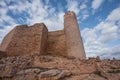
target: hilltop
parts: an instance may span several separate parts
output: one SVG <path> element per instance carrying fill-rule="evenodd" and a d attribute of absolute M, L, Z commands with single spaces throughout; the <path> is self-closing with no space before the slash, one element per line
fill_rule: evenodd
<path fill-rule="evenodd" d="M 120 80 L 120 60 L 110 60 L 108 59 L 104 60 L 100 60 L 99 57 L 95 58 L 90 58 L 86 60 L 82 60 L 74 58 L 69 58 L 60 56 L 44 55 L 40 56 L 36 55 L 26 55 L 22 56 L 17 56 L 9 57 L 5 57 L 1 59 L 0 60 L 0 80 Z"/>

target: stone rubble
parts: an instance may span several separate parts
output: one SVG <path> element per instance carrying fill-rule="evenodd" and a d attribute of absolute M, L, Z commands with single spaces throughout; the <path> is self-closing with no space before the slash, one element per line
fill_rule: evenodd
<path fill-rule="evenodd" d="M 81 60 L 73 58 L 68 58 L 60 56 L 44 55 L 40 56 L 34 55 L 25 55 L 23 56 L 5 57 L 4 56 L 1 60 L 0 58 L 0 80 L 120 80 L 120 60 L 101 60 L 97 58 L 90 58 L 86 60 Z M 43 60 L 44 59 L 46 60 Z"/>

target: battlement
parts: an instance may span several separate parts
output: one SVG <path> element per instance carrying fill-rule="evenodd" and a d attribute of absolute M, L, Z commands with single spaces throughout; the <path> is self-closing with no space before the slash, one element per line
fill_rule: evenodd
<path fill-rule="evenodd" d="M 71 16 L 75 16 L 75 13 L 73 11 L 69 11 L 65 13 L 64 18 L 67 17 Z"/>
<path fill-rule="evenodd" d="M 6 52 L 6 55 L 9 56 L 13 56 L 29 54 L 36 54 L 41 55 L 46 54 L 66 56 L 69 57 L 73 57 L 83 59 L 85 59 L 85 53 L 81 37 L 75 13 L 73 11 L 69 11 L 65 13 L 64 18 L 64 28 L 63 30 L 48 32 L 48 30 L 45 24 L 43 23 L 37 23 L 31 26 L 24 25 L 16 26 L 12 31 L 7 34 L 3 40 L 1 45 L 0 48 L 1 48 L 0 50 Z"/>
<path fill-rule="evenodd" d="M 43 26 L 47 29 L 46 25 L 43 23 L 35 23 L 34 25 L 30 26 L 26 25 L 28 24 L 23 25 L 19 25 L 14 28 L 17 28 L 18 30 L 21 29 L 31 29 L 33 27 L 43 27 Z"/>
<path fill-rule="evenodd" d="M 42 26 L 40 27 L 45 26 L 45 27 L 47 26 L 43 23 L 36 23 L 33 25 L 29 27 L 31 27 L 38 26 L 36 27 Z"/>

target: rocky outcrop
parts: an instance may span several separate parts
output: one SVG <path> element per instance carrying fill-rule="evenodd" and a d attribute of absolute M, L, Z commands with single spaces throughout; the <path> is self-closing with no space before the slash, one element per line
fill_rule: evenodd
<path fill-rule="evenodd" d="M 27 67 L 30 67 L 32 65 L 33 61 L 33 60 L 32 56 L 21 56 L 23 57 L 18 56 L 16 57 L 15 55 L 14 57 L 10 57 L 2 58 L 0 61 L 0 77 L 3 78 L 13 78 L 14 75 L 19 71 Z"/>
<path fill-rule="evenodd" d="M 119 80 L 120 72 L 120 61 L 118 60 L 101 60 L 99 62 L 97 58 L 91 58 L 87 60 L 81 60 L 73 58 L 60 57 L 56 56 L 52 56 L 48 55 L 38 57 L 40 56 L 37 55 L 26 55 L 22 56 L 7 57 L 0 59 L 0 79 L 3 80 L 91 80 Z"/>

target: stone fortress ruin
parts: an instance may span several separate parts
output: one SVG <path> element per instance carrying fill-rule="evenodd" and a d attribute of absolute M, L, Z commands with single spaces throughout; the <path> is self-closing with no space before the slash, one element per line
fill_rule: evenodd
<path fill-rule="evenodd" d="M 46 26 L 42 23 L 38 23 L 31 26 L 23 25 L 17 26 L 6 35 L 3 40 L 0 46 L 0 80 L 120 80 L 120 60 L 115 60 L 106 59 L 102 60 L 98 57 L 94 58 L 90 58 L 86 59 L 85 53 L 80 33 L 76 17 L 74 12 L 66 12 L 64 16 L 64 29 L 62 30 L 50 32 L 48 31 Z"/>
<path fill-rule="evenodd" d="M 5 36 L 0 46 L 0 51 L 5 52 L 7 56 L 14 56 L 28 54 L 36 54 L 40 55 L 45 54 L 60 55 L 69 57 L 73 57 L 83 59 L 87 58 L 86 57 L 83 45 L 82 40 L 79 29 L 75 13 L 71 11 L 67 12 L 66 12 L 64 16 L 64 29 L 62 30 L 49 32 L 47 28 L 44 23 L 37 23 L 31 26 L 23 25 L 17 26 Z"/>

